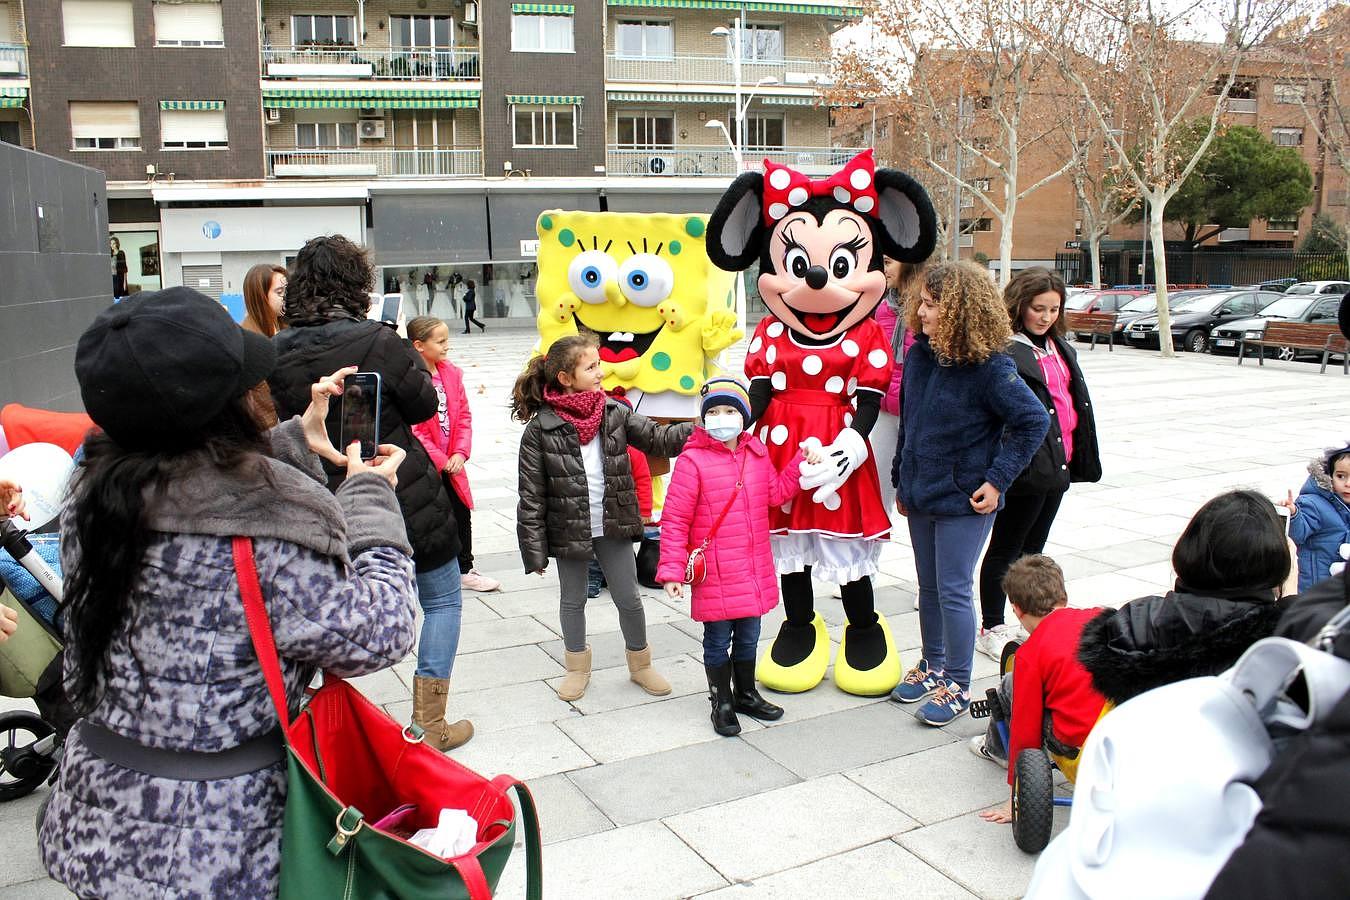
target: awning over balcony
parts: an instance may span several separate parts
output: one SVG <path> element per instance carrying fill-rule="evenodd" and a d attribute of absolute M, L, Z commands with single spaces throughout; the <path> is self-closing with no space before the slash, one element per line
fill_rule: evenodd
<path fill-rule="evenodd" d="M 163 111 L 196 111 L 221 110 L 225 108 L 225 102 L 212 100 L 161 100 L 158 107 Z"/>
<path fill-rule="evenodd" d="M 764 105 L 777 106 L 812 106 L 816 104 L 817 98 L 806 96 L 778 95 L 766 95 L 759 98 Z"/>
<path fill-rule="evenodd" d="M 514 105 L 575 105 L 580 104 L 584 101 L 584 97 L 579 95 L 528 95 L 506 94 L 506 103 Z"/>
<path fill-rule="evenodd" d="M 720 103 L 734 101 L 734 93 L 682 92 L 643 92 L 609 91 L 608 95 L 609 101 L 622 102 L 659 103 Z"/>
<path fill-rule="evenodd" d="M 513 3 L 510 10 L 516 14 L 549 15 L 574 15 L 575 10 L 573 4 L 539 3 Z"/>
<path fill-rule="evenodd" d="M 677 8 L 688 8 L 797 14 L 820 15 L 838 18 L 863 16 L 863 9 L 848 6 L 777 2 L 766 0 L 694 0 L 607 0 L 608 6 L 625 7 Z"/>
<path fill-rule="evenodd" d="M 273 108 L 474 108 L 479 105 L 480 91 L 468 89 L 413 89 L 364 85 L 351 88 L 300 88 L 266 87 L 263 91 L 263 106 Z"/>
<path fill-rule="evenodd" d="M 19 108 L 23 106 L 28 94 L 28 89 L 25 87 L 0 87 L 0 109 L 13 108 Z"/>

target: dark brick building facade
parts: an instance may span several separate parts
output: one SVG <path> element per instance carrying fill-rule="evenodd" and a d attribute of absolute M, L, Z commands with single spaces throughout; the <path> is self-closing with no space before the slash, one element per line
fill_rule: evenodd
<path fill-rule="evenodd" d="M 259 88 L 258 14 L 255 4 L 231 0 L 221 3 L 224 47 L 155 47 L 153 0 L 131 0 L 135 39 L 135 47 L 68 47 L 63 44 L 62 3 L 58 0 L 26 0 L 24 6 L 28 31 L 32 106 L 36 149 L 105 171 L 108 181 L 145 180 L 147 165 L 155 165 L 161 182 L 172 174 L 177 179 L 247 179 L 264 177 L 261 98 Z M 69 102 L 73 101 L 137 101 L 139 108 L 140 150 L 74 150 Z M 229 148 L 181 150 L 163 149 L 160 128 L 160 101 L 224 101 Z"/>

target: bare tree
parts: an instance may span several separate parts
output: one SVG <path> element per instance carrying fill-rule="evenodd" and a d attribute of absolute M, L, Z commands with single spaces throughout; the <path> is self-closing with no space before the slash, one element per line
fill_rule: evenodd
<path fill-rule="evenodd" d="M 1158 329 L 1163 356 L 1173 356 L 1167 301 L 1167 268 L 1163 226 L 1166 206 L 1195 168 L 1212 141 L 1245 56 L 1290 14 L 1295 0 L 1192 0 L 1179 9 L 1175 3 L 1165 8 L 1161 0 L 1090 0 L 1070 8 L 1065 24 L 1038 28 L 1040 45 L 1059 60 L 1059 71 L 1083 96 L 1088 117 L 1113 156 L 1121 175 L 1148 208 L 1157 290 Z M 1177 135 L 1189 121 L 1207 116 L 1208 126 L 1201 140 L 1184 156 L 1176 152 Z M 1137 98 L 1142 117 L 1127 133 L 1111 104 L 1122 97 Z M 1103 94 L 1101 79 L 1088 79 L 1083 72 L 1091 65 L 1108 71 L 1114 80 L 1110 92 Z M 1203 42 L 1196 38 L 1211 32 L 1224 35 L 1218 42 Z"/>

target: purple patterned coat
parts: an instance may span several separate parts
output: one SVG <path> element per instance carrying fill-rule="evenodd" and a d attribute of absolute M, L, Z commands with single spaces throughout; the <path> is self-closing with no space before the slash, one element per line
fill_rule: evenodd
<path fill-rule="evenodd" d="M 151 521 L 154 531 L 128 621 L 111 645 L 111 674 L 91 721 L 152 747 L 218 752 L 276 728 L 276 719 L 245 622 L 231 555 L 230 533 L 250 535 L 294 715 L 308 671 L 318 667 L 347 677 L 384 669 L 403 659 L 413 645 L 415 588 L 412 560 L 395 495 L 387 482 L 375 475 L 357 475 L 331 495 L 315 478 L 315 458 L 299 458 L 306 472 L 269 460 L 272 487 L 245 473 L 208 472 L 178 487 Z M 42 858 L 50 874 L 83 898 L 266 898 L 277 892 L 286 773 L 281 765 L 225 780 L 194 782 L 148 776 L 96 758 L 73 734 L 40 835 Z M 295 450 L 298 419 L 273 431 L 274 451 Z M 63 562 L 69 572 L 80 552 L 63 520 Z M 195 531 L 165 527 L 196 521 Z"/>

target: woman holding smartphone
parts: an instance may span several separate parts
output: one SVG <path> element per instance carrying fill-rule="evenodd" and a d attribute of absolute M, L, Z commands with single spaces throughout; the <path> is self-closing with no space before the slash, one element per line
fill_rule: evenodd
<path fill-rule="evenodd" d="M 309 386 L 319 374 L 355 364 L 361 373 L 379 374 L 379 417 L 377 442 L 396 445 L 408 453 L 399 471 L 396 492 L 414 554 L 419 598 L 425 617 L 418 643 L 414 688 L 413 721 L 427 732 L 427 739 L 444 751 L 470 740 L 474 731 L 469 721 L 447 722 L 444 717 L 452 667 L 459 640 L 461 603 L 458 536 L 453 507 L 434 463 L 410 428 L 436 415 L 438 402 L 429 373 L 418 354 L 380 322 L 367 319 L 375 279 L 365 251 L 340 235 L 313 238 L 299 251 L 287 285 L 285 315 L 289 328 L 274 337 L 279 362 L 269 380 L 277 411 L 283 419 L 299 412 L 308 404 Z M 335 403 L 327 419 L 328 432 L 335 445 L 342 441 L 341 411 Z M 341 482 L 340 470 L 328 468 L 330 488 Z"/>

